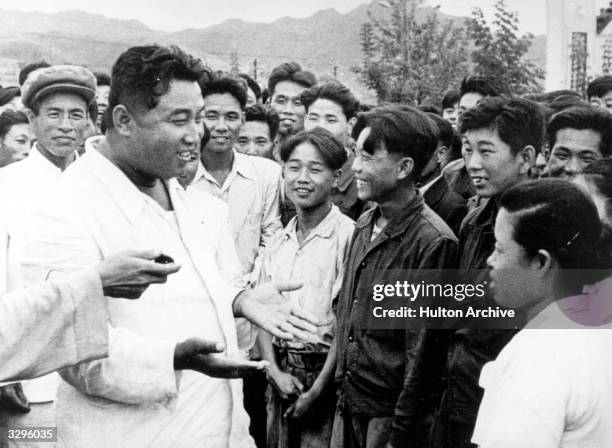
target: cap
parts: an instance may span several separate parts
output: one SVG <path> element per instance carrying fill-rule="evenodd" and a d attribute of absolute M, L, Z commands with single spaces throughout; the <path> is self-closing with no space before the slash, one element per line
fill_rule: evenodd
<path fill-rule="evenodd" d="M 49 94 L 57 92 L 66 92 L 75 93 L 83 97 L 88 106 L 95 99 L 96 89 L 96 78 L 90 71 L 83 67 L 71 65 L 57 65 L 38 69 L 30 73 L 23 85 L 21 89 L 22 95 L 22 101 L 25 107 L 30 108 L 36 101 Z"/>

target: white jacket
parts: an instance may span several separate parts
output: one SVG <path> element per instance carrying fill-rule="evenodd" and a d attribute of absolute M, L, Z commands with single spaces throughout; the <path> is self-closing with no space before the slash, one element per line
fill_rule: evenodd
<path fill-rule="evenodd" d="M 210 385 L 224 382 L 190 371 L 176 372 L 172 369 L 175 343 L 190 336 L 205 337 L 210 321 L 220 327 L 227 347 L 227 356 L 237 356 L 236 336 L 231 305 L 241 286 L 240 265 L 236 255 L 228 221 L 227 206 L 211 196 L 202 194 L 197 203 L 189 198 L 174 178 L 167 185 L 186 259 L 176 259 L 197 274 L 188 278 L 186 284 L 204 285 L 217 313 L 203 315 L 201 325 L 192 325 L 202 308 L 196 299 L 186 302 L 176 301 L 167 293 L 173 278 L 165 285 L 152 285 L 138 301 L 113 300 L 109 305 L 109 358 L 68 369 L 61 374 L 65 381 L 59 388 L 57 404 L 57 422 L 60 445 L 96 447 L 128 446 L 132 448 L 142 447 L 225 446 L 254 446 L 248 432 L 248 420 L 242 402 L 241 380 L 231 380 L 231 429 L 229 437 L 201 440 L 202 428 L 207 428 L 218 404 L 205 404 Z M 90 139 L 86 154 L 66 170 L 57 186 L 52 200 L 34 214 L 31 228 L 37 230 L 26 238 L 23 267 L 24 280 L 40 280 L 53 270 L 71 272 L 121 250 L 158 247 L 167 235 L 161 234 L 151 237 L 151 199 L 141 193 L 119 169 L 92 147 Z M 175 287 L 171 292 L 188 293 Z"/>

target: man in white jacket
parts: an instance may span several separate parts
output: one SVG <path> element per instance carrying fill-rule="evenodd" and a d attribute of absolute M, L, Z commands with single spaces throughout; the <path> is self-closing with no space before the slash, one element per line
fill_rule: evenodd
<path fill-rule="evenodd" d="M 298 288 L 299 284 L 269 284 L 245 291 L 229 225 L 227 205 L 206 194 L 194 201 L 175 180 L 197 149 L 204 130 L 200 117 L 204 105 L 197 80 L 202 76 L 202 64 L 178 49 L 155 46 L 132 47 L 121 55 L 113 67 L 106 136 L 89 141 L 85 155 L 72 165 L 61 178 L 50 200 L 35 214 L 31 224 L 33 231 L 25 244 L 24 277 L 34 281 L 43 278 L 52 270 L 70 272 L 123 248 L 156 245 L 183 266 L 166 284 L 150 287 L 138 302 L 109 301 L 109 358 L 64 370 L 56 407 L 59 446 L 128 447 L 254 446 L 248 434 L 248 419 L 243 409 L 240 382 L 226 379 L 243 375 L 245 370 L 261 368 L 262 364 L 238 360 L 233 315 L 246 317 L 281 338 L 303 333 L 300 328 L 313 332 L 316 319 L 289 303 L 271 310 L 266 304 L 284 301 L 279 292 Z M 200 347 L 208 354 L 211 342 L 222 355 L 198 354 Z"/>

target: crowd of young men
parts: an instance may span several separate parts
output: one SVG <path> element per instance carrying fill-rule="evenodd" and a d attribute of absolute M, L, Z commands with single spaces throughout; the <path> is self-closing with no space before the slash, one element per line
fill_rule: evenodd
<path fill-rule="evenodd" d="M 477 329 L 467 323 L 459 330 L 366 328 L 363 323 L 373 311 L 371 284 L 388 282 L 400 269 L 404 280 L 417 282 L 426 270 L 428 282 L 443 281 L 444 272 L 455 269 L 465 282 L 482 282 L 495 242 L 493 230 L 501 193 L 524 180 L 545 177 L 573 178 L 593 161 L 612 155 L 611 77 L 598 78 L 589 85 L 589 103 L 568 91 L 518 98 L 495 79 L 472 75 L 443 97 L 441 108 L 402 104 L 363 106 L 349 89 L 335 80 L 318 84 L 315 75 L 295 62 L 282 63 L 270 73 L 265 96 L 253 78 L 214 72 L 179 49 L 153 45 L 130 48 L 119 57 L 109 76 L 77 66 L 32 63 L 22 70 L 22 87 L 0 92 L 7 107 L 0 120 L 0 184 L 1 225 L 0 284 L 2 293 L 92 266 L 119 250 L 154 248 L 183 266 L 165 284 L 150 286 L 139 301 L 107 301 L 104 308 L 108 329 L 107 355 L 37 379 L 8 384 L 0 388 L 0 426 L 58 427 L 60 446 L 191 447 L 195 446 L 322 447 L 469 447 L 482 395 L 478 382 L 484 364 L 494 359 L 515 334 L 515 330 Z M 281 302 L 281 292 L 289 299 L 283 309 L 262 305 Z"/>

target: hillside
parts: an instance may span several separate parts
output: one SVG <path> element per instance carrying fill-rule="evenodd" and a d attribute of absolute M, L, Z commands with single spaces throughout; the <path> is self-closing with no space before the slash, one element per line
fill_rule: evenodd
<path fill-rule="evenodd" d="M 335 68 L 337 77 L 365 97 L 366 93 L 350 69 L 361 61 L 359 34 L 360 26 L 368 20 L 368 10 L 376 17 L 389 13 L 375 2 L 364 4 L 345 14 L 341 14 L 333 9 L 321 10 L 308 18 L 298 19 L 285 17 L 270 23 L 250 23 L 235 18 L 204 29 L 188 29 L 174 33 L 156 31 L 135 20 L 120 20 L 78 11 L 66 11 L 54 14 L 0 10 L 0 83 L 6 85 L 14 83 L 16 74 L 10 75 L 11 69 L 32 60 L 45 59 L 52 63 L 72 63 L 84 65 L 93 70 L 109 71 L 114 60 L 128 46 L 153 42 L 164 44 L 175 44 L 204 59 L 215 69 L 228 69 L 231 51 L 237 52 L 241 69 L 251 72 L 254 58 L 258 60 L 260 78 L 265 78 L 274 65 L 287 60 L 296 60 L 322 77 L 331 76 Z M 529 57 L 541 68 L 545 63 L 545 36 L 536 36 Z M 465 18 L 444 15 L 436 11 L 445 20 L 463 22 Z M 421 18 L 435 10 L 423 8 L 417 12 Z"/>

